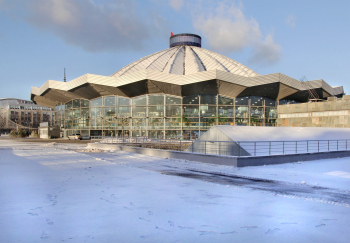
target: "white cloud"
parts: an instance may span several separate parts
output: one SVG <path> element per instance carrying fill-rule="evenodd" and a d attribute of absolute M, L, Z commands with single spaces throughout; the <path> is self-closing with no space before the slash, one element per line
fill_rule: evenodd
<path fill-rule="evenodd" d="M 0 10 L 4 9 L 8 6 L 5 6 L 9 4 L 8 3 L 6 0 L 0 0 Z"/>
<path fill-rule="evenodd" d="M 150 14 L 145 9 L 138 11 L 138 3 L 132 0 L 116 0 L 110 1 L 106 0 L 102 3 L 98 1 L 86 0 L 31 0 L 29 4 L 27 1 L 14 0 L 25 12 L 25 20 L 31 24 L 45 31 L 52 32 L 61 38 L 67 43 L 81 47 L 86 50 L 93 52 L 123 50 L 137 50 L 143 48 L 145 42 L 161 31 L 158 31 L 165 26 L 159 23 L 160 16 L 154 13 Z"/>
<path fill-rule="evenodd" d="M 182 0 L 170 0 L 169 5 L 170 3 L 170 5 L 174 10 L 178 11 L 183 7 L 184 3 L 184 1 Z"/>
<path fill-rule="evenodd" d="M 73 1 L 63 0 L 51 0 L 47 1 L 37 1 L 31 9 L 35 15 L 31 14 L 30 19 L 35 23 L 39 20 L 45 19 L 49 22 L 41 23 L 39 24 L 43 25 L 48 25 L 52 24 L 58 26 L 66 27 L 75 28 L 80 26 L 80 12 L 79 5 Z"/>
<path fill-rule="evenodd" d="M 195 29 L 199 30 L 208 41 L 210 48 L 214 50 L 230 53 L 235 51 L 239 51 L 246 47 L 253 48 L 253 53 L 252 62 L 265 64 L 274 62 L 278 60 L 281 53 L 281 47 L 275 43 L 271 35 L 269 35 L 264 39 L 257 21 L 253 18 L 247 18 L 243 12 L 243 6 L 240 2 L 238 6 L 234 4 L 229 5 L 225 2 L 219 4 L 214 10 L 200 15 L 193 15 Z"/>
<path fill-rule="evenodd" d="M 280 60 L 281 54 L 281 46 L 275 43 L 271 35 L 268 35 L 263 42 L 260 43 L 253 47 L 253 56 L 251 57 L 251 61 L 252 63 L 256 63 L 262 65 L 269 65 L 275 63 Z"/>
<path fill-rule="evenodd" d="M 286 24 L 291 27 L 294 28 L 296 25 L 296 17 L 293 15 L 289 15 L 285 20 Z"/>

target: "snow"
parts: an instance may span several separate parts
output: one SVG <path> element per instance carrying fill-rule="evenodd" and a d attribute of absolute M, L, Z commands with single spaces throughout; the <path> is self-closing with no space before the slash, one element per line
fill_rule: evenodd
<path fill-rule="evenodd" d="M 348 139 L 350 136 L 350 128 L 339 128 L 317 127 L 279 127 L 247 126 L 239 126 L 221 125 L 217 125 L 212 127 L 207 131 L 216 130 L 223 134 L 227 137 L 232 141 L 292 141 L 315 140 L 335 140 Z M 209 138 L 204 140 L 210 140 Z"/>
<path fill-rule="evenodd" d="M 190 147 L 185 151 L 204 152 L 202 153 L 242 156 L 260 156 L 290 154 L 298 154 L 333 151 L 347 151 L 350 147 L 350 128 L 302 127 L 265 127 L 219 125 L 213 126 Z M 242 149 L 238 149 L 233 142 L 236 142 Z"/>
<path fill-rule="evenodd" d="M 35 143 L 24 143 L 9 139 L 0 139 L 0 242 L 252 242 L 347 242 L 350 235 L 348 228 L 350 221 L 350 167 L 349 158 L 333 159 L 289 164 L 239 168 L 181 160 L 167 159 L 117 151 L 90 150 L 81 144 Z"/>

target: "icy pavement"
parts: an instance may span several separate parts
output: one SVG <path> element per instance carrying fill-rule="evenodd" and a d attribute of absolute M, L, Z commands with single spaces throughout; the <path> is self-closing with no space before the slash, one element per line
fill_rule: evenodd
<path fill-rule="evenodd" d="M 153 157 L 117 151 L 102 152 L 87 150 L 83 145 L 67 144 L 26 144 L 0 139 L 0 242 L 208 242 L 347 242 L 350 235 L 348 228 L 350 221 L 349 195 L 350 185 L 350 162 L 348 158 L 258 167 L 235 168 L 227 166 L 219 166 L 188 161 Z"/>

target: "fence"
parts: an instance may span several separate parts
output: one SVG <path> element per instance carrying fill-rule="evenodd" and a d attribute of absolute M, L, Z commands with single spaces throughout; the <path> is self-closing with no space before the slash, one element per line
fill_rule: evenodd
<path fill-rule="evenodd" d="M 122 144 L 128 146 L 144 147 L 151 148 L 184 151 L 193 153 L 210 154 L 214 154 L 230 156 L 268 156 L 273 155 L 296 154 L 321 152 L 342 151 L 346 151 L 350 150 L 350 140 L 311 140 L 289 141 L 240 141 L 236 142 L 232 141 L 213 141 L 191 140 L 167 139 L 159 139 L 143 137 L 127 137 L 129 138 L 95 136 L 91 137 L 92 142 L 108 143 L 117 144 Z"/>
<path fill-rule="evenodd" d="M 214 154 L 236 156 L 265 156 L 276 155 L 293 154 L 312 153 L 319 152 L 342 151 L 346 151 L 350 149 L 350 140 L 318 140 L 284 141 L 241 141 L 237 142 L 227 141 L 203 141 L 197 140 L 193 145 L 191 149 L 188 149 L 189 153 L 191 151 L 199 153 L 210 154 Z"/>
<path fill-rule="evenodd" d="M 143 137 L 117 137 L 97 136 L 91 136 L 91 142 L 96 142 L 112 144 L 122 144 L 126 146 L 143 147 L 148 148 L 161 149 L 170 150 L 183 151 L 194 143 L 194 141 L 192 140 L 170 139 L 162 139 Z"/>

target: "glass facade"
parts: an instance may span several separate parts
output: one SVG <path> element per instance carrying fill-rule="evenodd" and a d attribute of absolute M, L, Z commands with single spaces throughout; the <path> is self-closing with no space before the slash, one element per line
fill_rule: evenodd
<path fill-rule="evenodd" d="M 105 96 L 92 100 L 76 99 L 55 107 L 55 125 L 59 125 L 66 130 L 65 136 L 75 133 L 79 133 L 83 135 L 126 136 L 142 136 L 162 138 L 175 138 L 194 139 L 198 137 L 214 125 L 267 126 L 275 126 L 277 115 L 276 101 L 264 97 L 248 96 L 236 98 L 225 97 L 220 95 L 195 95 L 182 97 L 160 94 L 145 95 L 132 98 L 128 98 L 116 96 Z"/>

